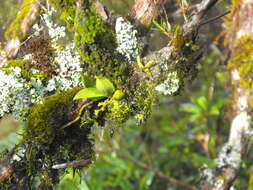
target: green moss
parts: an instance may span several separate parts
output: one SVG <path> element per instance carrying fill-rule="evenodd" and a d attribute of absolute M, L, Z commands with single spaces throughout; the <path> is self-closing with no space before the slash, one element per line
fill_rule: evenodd
<path fill-rule="evenodd" d="M 145 80 L 140 79 L 130 63 L 126 62 L 116 51 L 116 47 L 117 47 L 114 30 L 110 26 L 103 22 L 99 15 L 97 13 L 94 6 L 94 0 L 89 0 L 81 1 L 82 6 L 78 6 L 72 1 L 60 1 L 53 0 L 49 1 L 61 12 L 61 17 L 65 22 L 69 31 L 74 32 L 74 42 L 89 77 L 94 78 L 96 75 L 106 77 L 114 84 L 116 89 L 122 89 L 125 95 L 122 99 L 118 101 L 111 99 L 103 100 L 93 112 L 97 113 L 94 119 L 103 124 L 104 119 L 112 120 L 118 124 L 122 123 L 137 113 L 141 113 L 145 121 L 149 115 L 154 99 L 154 94 L 153 89 L 155 85 L 153 84 L 146 83 Z M 90 122 L 91 116 L 88 116 L 86 112 L 84 115 L 84 123 Z"/>
<path fill-rule="evenodd" d="M 94 6 L 94 0 L 90 0 L 80 1 L 80 4 L 76 3 L 76 1 L 64 1 L 50 0 L 51 4 L 60 11 L 61 18 L 66 24 L 68 30 L 74 33 L 74 42 L 83 62 L 87 72 L 90 77 L 94 77 L 95 75 L 102 76 L 109 78 L 116 86 L 118 88 L 123 84 L 122 79 L 123 74 L 127 71 L 127 63 L 124 63 L 116 51 L 116 42 L 113 29 L 105 24 L 97 13 Z"/>
<path fill-rule="evenodd" d="M 21 26 L 22 28 L 22 22 L 24 22 L 24 18 L 28 16 L 29 14 L 30 9 L 34 6 L 32 5 L 38 2 L 35 0 L 23 0 L 23 2 L 19 11 L 16 17 L 16 18 L 10 25 L 6 31 L 5 36 L 6 39 L 18 38 L 23 39 L 25 36 L 24 31 L 23 33 Z"/>
<path fill-rule="evenodd" d="M 228 66 L 232 69 L 236 69 L 239 71 L 240 77 L 240 81 L 242 85 L 246 88 L 252 88 L 253 86 L 253 38 L 248 36 L 243 36 L 236 42 L 236 46 L 235 51 L 233 54 L 233 55 L 228 63 Z"/>
<path fill-rule="evenodd" d="M 49 182 L 57 183 L 58 179 L 58 175 L 55 170 L 51 170 L 51 166 L 55 164 L 70 162 L 76 160 L 89 159 L 93 159 L 93 148 L 90 138 L 89 140 L 90 128 L 92 123 L 84 128 L 80 127 L 80 122 L 77 122 L 68 128 L 62 129 L 63 125 L 73 120 L 77 116 L 72 114 L 77 105 L 73 102 L 73 98 L 79 89 L 77 88 L 47 97 L 43 100 L 43 104 L 37 104 L 32 107 L 26 121 L 23 134 L 23 142 L 26 146 L 25 158 L 27 161 L 27 175 L 35 176 L 41 173 L 45 174 L 41 178 L 46 185 L 49 185 Z"/>
<path fill-rule="evenodd" d="M 8 71 L 8 68 L 13 67 L 19 67 L 21 70 L 21 74 L 22 78 L 27 79 L 31 79 L 29 78 L 33 75 L 32 74 L 28 67 L 28 63 L 26 61 L 22 60 L 10 60 L 6 62 L 5 61 L 3 68 L 1 69 Z"/>

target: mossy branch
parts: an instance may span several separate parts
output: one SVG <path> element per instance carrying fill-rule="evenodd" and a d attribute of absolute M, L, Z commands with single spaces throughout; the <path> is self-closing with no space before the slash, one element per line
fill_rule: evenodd
<path fill-rule="evenodd" d="M 91 130 L 95 125 L 104 126 L 109 122 L 118 125 L 122 124 L 130 117 L 135 117 L 139 123 L 143 123 L 149 117 L 153 105 L 156 99 L 156 89 L 158 85 L 165 82 L 161 88 L 167 88 L 167 94 L 174 95 L 182 88 L 185 80 L 192 80 L 197 74 L 196 63 L 200 54 L 196 45 L 196 30 L 199 26 L 200 20 L 198 15 L 203 16 L 217 1 L 203 0 L 200 7 L 192 16 L 191 23 L 185 23 L 183 27 L 178 27 L 173 33 L 167 46 L 142 58 L 142 49 L 138 43 L 138 28 L 125 18 L 116 18 L 116 28 L 112 28 L 113 24 L 106 19 L 108 15 L 101 5 L 94 0 L 49 0 L 50 5 L 56 9 L 61 18 L 65 23 L 79 55 L 84 70 L 92 80 L 97 76 L 103 76 L 112 82 L 117 92 L 123 92 L 124 96 L 116 100 L 113 94 L 89 103 L 85 100 L 73 101 L 74 96 L 81 88 L 74 88 L 67 90 L 58 89 L 58 94 L 54 89 L 50 91 L 49 84 L 42 103 L 35 103 L 23 118 L 25 120 L 24 124 L 23 141 L 14 148 L 10 157 L 8 151 L 1 155 L 2 160 L 0 164 L 7 169 L 0 172 L 0 186 L 6 189 L 14 187 L 21 189 L 28 189 L 33 185 L 34 177 L 39 176 L 41 179 L 39 188 L 51 188 L 53 184 L 58 183 L 61 168 L 67 166 L 81 168 L 77 163 L 94 159 L 93 143 L 90 138 Z M 49 51 L 41 51 L 40 46 L 48 38 L 40 37 L 34 40 L 28 41 L 25 47 L 35 47 L 30 49 L 23 49 L 23 52 L 28 51 L 37 59 L 35 63 L 29 61 L 23 64 L 24 68 L 35 69 L 42 69 L 42 83 L 47 83 L 55 74 L 50 64 L 42 64 L 48 61 L 57 50 L 52 51 L 51 43 L 46 43 Z M 148 25 L 157 15 L 163 0 L 137 1 L 128 19 L 133 20 L 142 25 Z M 147 4 L 151 6 L 148 11 L 141 11 Z M 25 81 L 29 81 L 31 77 L 27 77 Z M 128 40 L 122 39 L 125 36 Z M 54 95 L 49 96 L 50 92 Z M 126 28 L 125 32 L 122 28 Z"/>

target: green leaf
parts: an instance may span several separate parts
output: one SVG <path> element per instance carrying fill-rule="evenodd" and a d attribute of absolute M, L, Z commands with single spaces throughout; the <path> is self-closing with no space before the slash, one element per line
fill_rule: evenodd
<path fill-rule="evenodd" d="M 113 94 L 113 93 L 115 90 L 114 86 L 107 78 L 103 77 L 101 77 L 97 76 L 96 79 L 96 89 L 100 91 L 102 93 L 107 95 L 108 96 L 112 94 Z"/>
<path fill-rule="evenodd" d="M 203 111 L 207 111 L 208 109 L 208 102 L 206 97 L 204 96 L 199 97 L 196 101 L 196 102 L 200 107 Z"/>
<path fill-rule="evenodd" d="M 179 108 L 179 111 L 184 112 L 193 113 L 198 114 L 196 113 L 201 113 L 201 111 L 200 107 L 199 107 L 194 104 L 188 103 L 184 103 L 186 104 L 182 104 Z"/>
<path fill-rule="evenodd" d="M 141 178 L 140 183 L 139 189 L 143 190 L 147 190 L 150 189 L 150 186 L 152 182 L 155 175 L 154 172 L 150 171 L 148 172 Z"/>
<path fill-rule="evenodd" d="M 75 100 L 85 98 L 99 98 L 106 97 L 108 96 L 97 89 L 95 88 L 86 88 L 81 90 L 75 95 L 76 96 L 72 99 Z"/>
<path fill-rule="evenodd" d="M 84 86 L 84 87 L 88 88 L 91 87 L 95 87 L 95 82 L 90 79 L 87 75 L 81 72 L 81 74 L 80 72 L 82 82 Z"/>

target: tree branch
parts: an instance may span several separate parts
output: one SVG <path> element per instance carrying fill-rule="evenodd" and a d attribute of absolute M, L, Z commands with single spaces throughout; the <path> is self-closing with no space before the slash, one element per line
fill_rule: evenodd
<path fill-rule="evenodd" d="M 193 13 L 190 18 L 189 22 L 184 25 L 183 30 L 184 28 L 184 33 L 191 33 L 195 36 L 197 32 L 200 25 L 200 22 L 201 20 L 206 14 L 218 1 L 219 0 L 203 0 L 197 5 L 196 6 L 196 10 L 193 11 Z M 192 31 L 195 30 L 195 32 Z"/>
<path fill-rule="evenodd" d="M 43 1 L 45 0 L 38 0 L 34 1 L 24 1 L 20 11 L 17 16 L 16 20 L 9 26 L 8 37 L 9 38 L 5 46 L 5 57 L 0 58 L 0 65 L 10 59 L 11 59 L 15 58 L 21 45 L 21 41 L 28 35 L 31 29 L 32 24 L 35 22 L 37 15 L 40 10 L 40 6 Z M 27 7 L 30 7 L 28 11 L 24 13 L 27 9 Z M 18 24 L 19 28 L 16 28 Z"/>
<path fill-rule="evenodd" d="M 239 4 L 233 5 L 234 9 L 232 11 L 232 26 L 230 26 L 228 34 L 226 37 L 229 42 L 230 49 L 232 52 L 228 65 L 228 69 L 230 70 L 232 91 L 233 93 L 231 98 L 233 103 L 230 115 L 233 116 L 230 127 L 230 133 L 228 141 L 223 147 L 216 161 L 216 167 L 211 169 L 205 167 L 202 171 L 203 175 L 200 184 L 200 190 L 229 190 L 241 170 L 241 163 L 246 155 L 250 139 L 252 135 L 251 123 L 252 115 L 250 115 L 252 108 L 250 105 L 249 100 L 252 96 L 252 87 L 251 78 L 252 70 L 247 73 L 241 72 L 243 66 L 252 62 L 252 57 L 249 57 L 248 49 L 243 47 L 247 46 L 252 47 L 253 29 L 253 23 L 251 17 L 248 15 L 252 14 L 253 8 L 253 0 L 249 1 L 243 1 Z M 239 56 L 237 55 L 245 55 L 245 57 Z"/>
<path fill-rule="evenodd" d="M 166 175 L 161 171 L 154 168 L 148 165 L 147 164 L 137 160 L 133 158 L 127 158 L 127 159 L 135 164 L 140 167 L 151 171 L 155 173 L 158 176 L 163 179 L 164 179 L 170 183 L 173 184 L 177 185 L 189 190 L 196 190 L 198 189 L 194 186 L 184 182 L 172 177 Z"/>
<path fill-rule="evenodd" d="M 52 169 L 63 169 L 68 168 L 79 167 L 83 167 L 89 165 L 91 162 L 91 160 L 89 159 L 85 160 L 78 160 L 71 162 L 66 163 L 58 164 L 52 166 Z"/>
<path fill-rule="evenodd" d="M 111 30 L 106 31 L 102 23 L 96 24 L 99 20 L 93 12 L 87 14 L 87 10 L 93 11 L 85 1 L 80 0 L 78 6 L 85 6 L 83 7 L 75 7 L 76 3 L 70 4 L 75 11 L 80 8 L 80 15 L 74 14 L 74 19 L 71 11 L 67 17 L 67 21 L 72 27 L 75 33 L 75 37 L 76 45 L 79 49 L 86 67 L 91 67 L 92 75 L 102 75 L 114 79 L 115 86 L 123 88 L 126 97 L 123 101 L 119 101 L 108 95 L 105 99 L 100 99 L 86 109 L 83 123 L 88 126 L 80 128 L 80 122 L 70 122 L 78 115 L 78 111 L 73 112 L 72 105 L 73 101 L 73 97 L 65 95 L 69 91 L 58 94 L 60 98 L 52 104 L 35 104 L 34 111 L 36 115 L 36 122 L 28 120 L 26 129 L 30 135 L 34 135 L 34 139 L 25 139 L 28 147 L 22 161 L 30 162 L 43 171 L 45 155 L 48 156 L 47 150 L 57 150 L 62 144 L 67 142 L 74 146 L 78 147 L 82 146 L 89 150 L 86 156 L 89 158 L 92 154 L 92 145 L 88 138 L 90 127 L 97 123 L 100 125 L 105 125 L 105 121 L 112 118 L 119 122 L 117 119 L 120 118 L 120 122 L 125 121 L 131 115 L 136 114 L 139 118 L 139 122 L 143 122 L 147 116 L 154 97 L 152 92 L 157 85 L 163 82 L 170 77 L 176 82 L 169 88 L 173 90 L 170 95 L 177 92 L 179 88 L 183 86 L 184 79 L 192 79 L 196 74 L 196 61 L 201 56 L 192 46 L 196 43 L 193 39 L 188 37 L 192 34 L 197 35 L 195 28 L 199 27 L 200 19 L 217 1 L 211 0 L 204 0 L 199 5 L 196 13 L 192 15 L 192 19 L 174 34 L 173 38 L 167 46 L 158 51 L 152 53 L 141 60 L 139 59 L 140 53 L 137 40 L 129 44 L 128 42 L 136 38 L 136 31 L 131 23 L 125 22 L 123 18 L 119 19 L 119 23 L 123 25 L 123 29 L 128 28 L 132 33 L 129 34 L 128 30 L 119 30 L 119 33 L 125 32 L 127 39 L 122 40 L 124 51 L 119 52 L 119 42 L 116 54 L 112 47 L 115 48 L 111 43 L 112 39 L 109 39 Z M 160 6 L 165 0 L 138 0 L 129 16 L 140 25 L 149 25 L 154 18 L 158 15 Z M 54 164 L 54 168 L 59 168 L 76 165 L 75 160 L 67 160 L 64 165 L 56 165 L 53 163 L 59 163 L 59 156 L 53 151 L 50 156 L 55 159 L 47 167 Z M 46 119 L 53 114 L 60 114 L 54 116 L 45 127 L 49 127 L 45 137 L 40 137 L 40 133 L 44 132 L 45 129 L 40 129 L 42 123 L 35 123 L 40 119 Z M 167 180 L 195 190 L 194 187 L 169 177 Z M 131 61 L 124 61 L 126 51 L 132 56 L 133 52 L 137 54 Z M 106 19 L 107 15 L 101 4 L 98 4 L 99 14 Z M 67 127 L 63 129 L 57 125 L 69 123 L 75 127 L 73 131 Z M 34 157 L 41 156 L 39 167 L 31 158 L 32 152 Z M 0 177 L 6 179 L 13 174 L 10 172 L 1 172 Z M 4 161 L 1 163 L 2 167 L 15 170 L 15 168 Z M 44 106 L 50 106 L 53 110 L 47 108 L 45 112 L 39 112 L 37 108 L 43 110 Z M 74 139 L 78 134 L 83 141 L 74 142 Z M 39 9 L 39 0 L 37 3 L 31 15 Z M 64 11 L 69 8 L 68 5 L 59 5 L 60 9 L 64 6 Z M 51 99 L 55 100 L 57 98 L 53 95 L 48 97 L 48 101 Z M 55 147 L 54 141 L 58 137 L 57 142 L 59 147 Z M 161 177 L 166 178 L 162 173 L 155 171 Z M 25 27 L 31 25 L 27 18 Z M 81 27 L 72 26 L 74 22 L 74 25 L 80 24 Z M 75 93 L 77 89 L 72 89 L 71 93 Z M 62 156 L 63 152 L 59 150 L 58 154 Z M 140 62 L 144 60 L 144 67 Z M 36 174 L 38 168 L 34 168 Z M 12 52 L 11 57 L 16 55 Z M 111 74 L 107 71 L 116 72 Z M 39 133 L 35 136 L 34 131 Z M 43 150 L 39 148 L 46 146 Z M 93 26 L 86 26 L 87 23 Z M 140 100 L 144 102 L 142 106 Z M 125 114 L 125 110 L 130 111 Z M 85 142 L 82 138 L 87 138 Z M 75 156 L 74 151 L 71 156 Z M 86 36 L 89 32 L 92 34 Z M 171 84 L 170 80 L 167 85 Z M 86 19 L 90 19 L 88 23 Z M 35 149 L 36 145 L 39 149 Z M 77 143 L 84 143 L 80 145 Z"/>

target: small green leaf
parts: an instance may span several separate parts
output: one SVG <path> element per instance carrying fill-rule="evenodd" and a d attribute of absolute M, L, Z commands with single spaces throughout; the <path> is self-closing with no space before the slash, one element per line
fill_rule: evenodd
<path fill-rule="evenodd" d="M 96 89 L 100 91 L 102 93 L 107 95 L 108 96 L 112 94 L 113 94 L 113 93 L 115 90 L 114 86 L 107 78 L 103 77 L 98 77 L 97 75 L 96 80 Z"/>
<path fill-rule="evenodd" d="M 206 97 L 204 96 L 199 97 L 196 101 L 197 105 L 203 110 L 201 111 L 207 111 L 208 109 L 208 102 Z"/>
<path fill-rule="evenodd" d="M 95 82 L 90 79 L 87 75 L 81 72 L 81 74 L 80 72 L 82 82 L 84 86 L 84 87 L 89 88 L 90 87 L 94 87 L 95 86 Z"/>
<path fill-rule="evenodd" d="M 98 98 L 107 97 L 107 94 L 102 93 L 102 92 L 95 88 L 87 88 L 80 90 L 75 96 L 73 99 L 74 100 L 85 98 Z"/>

